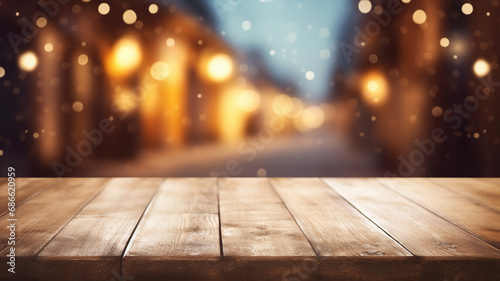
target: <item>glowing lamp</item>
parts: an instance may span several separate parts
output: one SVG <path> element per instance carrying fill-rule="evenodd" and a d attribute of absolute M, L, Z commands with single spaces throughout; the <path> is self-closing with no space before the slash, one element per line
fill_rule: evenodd
<path fill-rule="evenodd" d="M 231 75 L 233 71 L 233 63 L 231 59 L 228 55 L 222 54 L 217 54 L 210 59 L 207 65 L 207 71 L 209 78 L 216 82 L 222 82 L 228 79 Z"/>
<path fill-rule="evenodd" d="M 112 49 L 110 56 L 108 58 L 107 69 L 110 75 L 117 77 L 121 77 L 129 75 L 130 73 L 138 67 L 142 59 L 142 55 L 140 46 L 136 39 L 129 37 L 125 37 L 116 42 Z"/>
<path fill-rule="evenodd" d="M 372 104 L 377 104 L 382 103 L 386 100 L 388 92 L 388 87 L 387 82 L 383 75 L 377 72 L 372 72 L 365 75 L 362 79 L 362 91 L 363 97 L 367 103 Z"/>

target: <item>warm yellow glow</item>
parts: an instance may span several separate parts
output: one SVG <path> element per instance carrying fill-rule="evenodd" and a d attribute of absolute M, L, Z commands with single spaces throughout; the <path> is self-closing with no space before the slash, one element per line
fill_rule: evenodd
<path fill-rule="evenodd" d="M 105 15 L 109 13 L 110 12 L 110 8 L 109 4 L 105 3 L 101 3 L 98 7 L 98 11 L 101 15 Z"/>
<path fill-rule="evenodd" d="M 378 83 L 376 81 L 372 80 L 368 82 L 367 87 L 369 91 L 373 92 L 377 90 L 378 88 Z"/>
<path fill-rule="evenodd" d="M 141 50 L 139 44 L 136 39 L 130 37 L 126 37 L 121 39 L 114 45 L 110 56 L 107 65 L 108 72 L 113 76 L 125 76 L 129 74 L 138 67 L 142 59 L 142 55 Z"/>
<path fill-rule="evenodd" d="M 241 92 L 238 97 L 237 103 L 239 107 L 243 110 L 247 112 L 253 112 L 258 109 L 258 108 L 260 104 L 260 97 L 258 93 L 252 90 L 248 90 Z"/>
<path fill-rule="evenodd" d="M 363 97 L 367 103 L 371 104 L 375 104 L 382 103 L 386 100 L 388 92 L 388 87 L 387 82 L 385 78 L 381 73 L 375 72 L 371 72 L 367 74 L 362 78 L 362 89 Z"/>
<path fill-rule="evenodd" d="M 2 78 L 5 74 L 5 69 L 2 67 L 0 67 L 0 78 Z"/>
<path fill-rule="evenodd" d="M 470 3 L 466 3 L 464 4 L 463 4 L 462 8 L 462 12 L 466 15 L 470 15 L 473 11 L 473 7 Z"/>
<path fill-rule="evenodd" d="M 150 71 L 151 76 L 156 80 L 163 80 L 167 78 L 170 72 L 169 66 L 164 62 L 162 61 L 158 61 L 154 63 L 151 68 Z"/>
<path fill-rule="evenodd" d="M 32 51 L 24 53 L 23 54 L 19 56 L 18 63 L 20 68 L 25 71 L 33 71 L 36 67 L 38 63 L 38 60 L 36 56 Z"/>
<path fill-rule="evenodd" d="M 425 23 L 426 19 L 426 13 L 422 10 L 418 10 L 413 13 L 413 21 L 417 24 L 421 24 Z"/>
<path fill-rule="evenodd" d="M 283 94 L 278 94 L 273 100 L 273 104 L 272 102 L 273 109 L 276 114 L 284 115 L 288 115 L 292 110 L 294 104 L 292 99 L 287 95 Z"/>
<path fill-rule="evenodd" d="M 369 12 L 372 8 L 372 5 L 370 1 L 368 0 L 360 0 L 358 4 L 358 9 L 359 9 L 361 13 L 365 14 Z"/>
<path fill-rule="evenodd" d="M 207 68 L 209 77 L 213 80 L 217 82 L 221 82 L 226 80 L 232 74 L 233 68 L 233 63 L 230 57 L 224 54 L 218 54 L 213 57 L 208 63 L 208 67 Z"/>
<path fill-rule="evenodd" d="M 402 0 L 403 3 L 407 3 L 406 4 L 411 2 L 411 0 Z"/>
<path fill-rule="evenodd" d="M 126 10 L 123 14 L 123 20 L 125 23 L 130 25 L 135 23 L 137 19 L 137 17 L 136 13 L 132 10 L 128 9 L 130 10 Z"/>
<path fill-rule="evenodd" d="M 489 63 L 483 59 L 478 59 L 474 64 L 473 69 L 475 73 L 478 77 L 483 77 L 490 73 L 491 68 Z"/>
<path fill-rule="evenodd" d="M 302 113 L 304 107 L 303 102 L 298 98 L 294 97 L 292 98 L 292 102 L 293 104 L 292 109 L 287 115 L 287 116 L 292 118 L 296 117 Z"/>
<path fill-rule="evenodd" d="M 244 111 L 237 106 L 239 93 L 243 90 L 240 88 L 233 88 L 222 91 L 218 104 L 217 117 L 217 127 L 221 141 L 228 143 L 237 143 L 244 139 L 245 135 L 245 127 L 248 117 L 248 113 Z"/>
<path fill-rule="evenodd" d="M 448 47 L 450 43 L 449 39 L 445 37 L 443 37 L 440 41 L 440 45 L 443 47 Z"/>
<path fill-rule="evenodd" d="M 130 91 L 126 90 L 118 94 L 114 101 L 114 105 L 117 109 L 122 111 L 125 112 L 129 112 L 136 108 L 137 104 L 135 97 L 134 99 L 134 94 Z"/>
<path fill-rule="evenodd" d="M 323 111 L 320 107 L 314 106 L 312 106 L 305 109 L 302 114 L 302 121 L 304 125 L 308 128 L 312 129 L 320 127 L 323 123 L 325 119 L 325 116 Z"/>

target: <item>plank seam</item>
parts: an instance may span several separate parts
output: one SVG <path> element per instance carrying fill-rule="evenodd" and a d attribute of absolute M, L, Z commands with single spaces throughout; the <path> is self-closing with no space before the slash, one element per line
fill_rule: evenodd
<path fill-rule="evenodd" d="M 220 191 L 219 180 L 216 180 L 217 184 L 217 199 L 218 215 L 218 219 L 219 237 L 219 247 L 221 258 L 222 259 L 224 259 L 224 257 L 222 231 L 221 213 L 220 208 Z"/>
<path fill-rule="evenodd" d="M 285 202 L 276 189 L 274 185 L 270 179 L 267 179 L 267 180 L 270 185 L 272 189 L 283 204 L 288 212 L 291 216 L 296 224 L 299 228 L 304 236 L 308 242 L 313 251 L 316 255 L 316 257 L 320 258 L 320 255 L 316 250 L 311 242 L 298 222 L 293 214 L 290 210 Z"/>
<path fill-rule="evenodd" d="M 468 230 L 454 223 L 448 219 L 436 212 L 428 208 L 407 196 L 391 188 L 385 184 L 381 183 L 383 187 L 399 195 L 424 209 L 447 222 L 461 230 L 467 234 L 472 236 L 483 242 L 489 246 L 494 248 L 495 249 L 500 251 L 500 248 L 497 247 L 484 240 L 480 237 Z"/>
<path fill-rule="evenodd" d="M 32 194 L 28 197 L 22 201 L 18 204 L 16 202 L 16 208 L 17 208 L 25 203 L 36 196 L 37 195 L 47 190 L 58 183 L 62 182 L 62 178 L 58 178 L 58 180 L 50 184 L 43 188 Z M 9 212 L 7 211 L 6 211 L 2 213 L 1 212 L 0 217 L 2 217 Z M 16 184 L 17 186 L 17 183 Z"/>
<path fill-rule="evenodd" d="M 336 191 L 334 187 L 329 184 L 322 178 L 321 177 L 321 181 L 322 181 L 332 190 L 341 198 L 345 201 L 362 215 L 366 218 L 376 226 L 393 240 L 407 251 L 413 256 L 417 256 L 412 252 L 405 246 L 396 239 L 391 235 L 383 228 L 365 214 L 353 204 L 339 193 Z"/>
<path fill-rule="evenodd" d="M 500 214 L 499 210 L 496 209 L 482 203 L 483 202 L 478 201 L 470 196 L 456 191 L 445 186 L 439 182 L 434 181 L 431 179 L 423 179 L 426 181 L 430 183 L 436 185 L 445 189 L 477 205 L 479 205 L 484 208 L 494 212 Z"/>
<path fill-rule="evenodd" d="M 55 238 L 80 212 L 96 197 L 104 190 L 104 188 L 109 181 L 109 179 L 106 179 L 103 183 L 99 190 L 85 202 L 82 205 L 60 228 L 49 240 L 41 248 L 34 256 L 34 257 L 38 257 L 39 255 Z M 61 180 L 57 182 L 60 183 L 64 181 L 65 180 Z"/>
<path fill-rule="evenodd" d="M 123 271 L 123 261 L 131 246 L 133 241 L 137 234 L 137 230 L 143 220 L 143 219 L 153 204 L 153 202 L 156 198 L 157 193 L 158 193 L 161 186 L 166 180 L 164 179 L 159 180 L 159 181 L 155 191 L 152 195 L 150 200 L 149 201 L 131 233 L 131 234 L 126 243 L 123 251 L 120 258 L 119 266 L 119 270 L 120 276 L 126 276 Z"/>

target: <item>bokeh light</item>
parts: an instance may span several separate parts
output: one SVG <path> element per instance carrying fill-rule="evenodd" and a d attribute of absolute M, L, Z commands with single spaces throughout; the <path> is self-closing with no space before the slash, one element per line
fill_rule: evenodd
<path fill-rule="evenodd" d="M 237 103 L 240 108 L 245 111 L 250 113 L 255 111 L 259 108 L 260 102 L 260 95 L 256 92 L 252 90 L 247 90 L 242 92 L 241 92 L 238 97 Z"/>
<path fill-rule="evenodd" d="M 130 10 L 126 10 L 123 14 L 123 20 L 125 23 L 130 25 L 135 23 L 137 19 L 137 17 L 136 13 L 132 10 L 128 9 Z"/>
<path fill-rule="evenodd" d="M 372 8 L 372 6 L 371 1 L 367 0 L 361 0 L 360 2 L 359 0 L 358 7 L 359 11 L 364 14 L 369 13 Z"/>
<path fill-rule="evenodd" d="M 419 9 L 414 12 L 412 17 L 413 21 L 417 24 L 422 24 L 426 22 L 427 17 L 426 13 L 422 10 Z"/>
<path fill-rule="evenodd" d="M 474 73 L 479 77 L 483 77 L 490 73 L 491 68 L 489 63 L 485 60 L 483 59 L 479 59 L 477 60 L 476 60 L 473 66 Z"/>
<path fill-rule="evenodd" d="M 167 78 L 170 72 L 169 66 L 164 62 L 162 61 L 156 61 L 152 66 L 150 70 L 150 73 L 153 78 L 157 80 L 163 80 Z"/>
<path fill-rule="evenodd" d="M 364 75 L 362 79 L 362 89 L 363 97 L 366 102 L 370 104 L 380 104 L 384 102 L 387 98 L 388 92 L 388 87 L 386 79 L 383 74 L 373 71 Z"/>
<path fill-rule="evenodd" d="M 21 70 L 28 71 L 28 72 L 32 71 L 37 67 L 38 63 L 38 59 L 36 55 L 32 52 L 30 51 L 20 55 L 18 59 L 18 63 Z"/>
<path fill-rule="evenodd" d="M 218 54 L 213 56 L 208 63 L 207 69 L 209 77 L 214 81 L 221 82 L 227 80 L 231 76 L 233 69 L 233 64 L 232 60 L 228 55 L 222 54 Z"/>
<path fill-rule="evenodd" d="M 136 39 L 132 37 L 124 37 L 117 42 L 113 47 L 110 55 L 108 58 L 107 69 L 110 74 L 114 76 L 124 76 L 129 75 L 132 71 L 138 67 L 142 59 L 142 55 L 141 51 L 140 46 Z"/>

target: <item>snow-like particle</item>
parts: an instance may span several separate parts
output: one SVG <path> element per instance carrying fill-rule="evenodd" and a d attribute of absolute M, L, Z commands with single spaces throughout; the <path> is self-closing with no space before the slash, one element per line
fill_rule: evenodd
<path fill-rule="evenodd" d="M 473 6 L 469 3 L 464 3 L 466 4 L 463 4 L 461 9 L 462 9 L 463 14 L 468 15 L 472 14 L 473 10 Z"/>
<path fill-rule="evenodd" d="M 78 58 L 78 63 L 81 65 L 86 65 L 88 62 L 88 56 L 84 54 L 81 54 Z"/>
<path fill-rule="evenodd" d="M 426 13 L 422 10 L 419 9 L 414 12 L 412 17 L 413 21 L 417 24 L 421 24 L 425 23 L 426 19 Z"/>
<path fill-rule="evenodd" d="M 268 172 L 264 169 L 262 168 L 257 171 L 257 175 L 260 177 L 266 177 L 267 173 Z"/>
<path fill-rule="evenodd" d="M 358 9 L 359 9 L 361 13 L 366 14 L 372 9 L 372 5 L 370 1 L 368 0 L 360 0 L 358 4 Z"/>
<path fill-rule="evenodd" d="M 148 9 L 151 14 L 156 14 L 158 12 L 159 8 L 156 4 L 151 4 Z"/>
<path fill-rule="evenodd" d="M 327 49 L 322 49 L 320 53 L 320 57 L 324 59 L 326 59 L 330 58 L 330 54 L 331 55 L 329 50 Z"/>
<path fill-rule="evenodd" d="M 105 15 L 109 13 L 110 12 L 110 8 L 109 4 L 105 3 L 101 3 L 98 7 L 98 11 L 101 15 Z"/>
<path fill-rule="evenodd" d="M 166 45 L 169 47 L 173 47 L 175 44 L 175 39 L 171 38 L 168 38 L 166 41 Z"/>
<path fill-rule="evenodd" d="M 246 31 L 250 30 L 251 28 L 251 22 L 247 20 L 246 20 L 242 22 L 242 29 Z"/>
<path fill-rule="evenodd" d="M 450 43 L 449 39 L 445 37 L 443 37 L 442 39 L 441 37 L 440 44 L 443 47 L 448 47 Z"/>
<path fill-rule="evenodd" d="M 305 74 L 306 79 L 309 80 L 313 80 L 315 76 L 315 73 L 312 71 L 307 71 Z"/>
<path fill-rule="evenodd" d="M 125 23 L 130 25 L 135 23 L 137 19 L 137 15 L 133 10 L 129 9 L 130 10 L 126 10 L 123 14 L 123 20 Z"/>
<path fill-rule="evenodd" d="M 320 29 L 319 32 L 320 37 L 326 38 L 327 37 L 330 35 L 330 32 L 328 28 L 324 27 Z"/>

